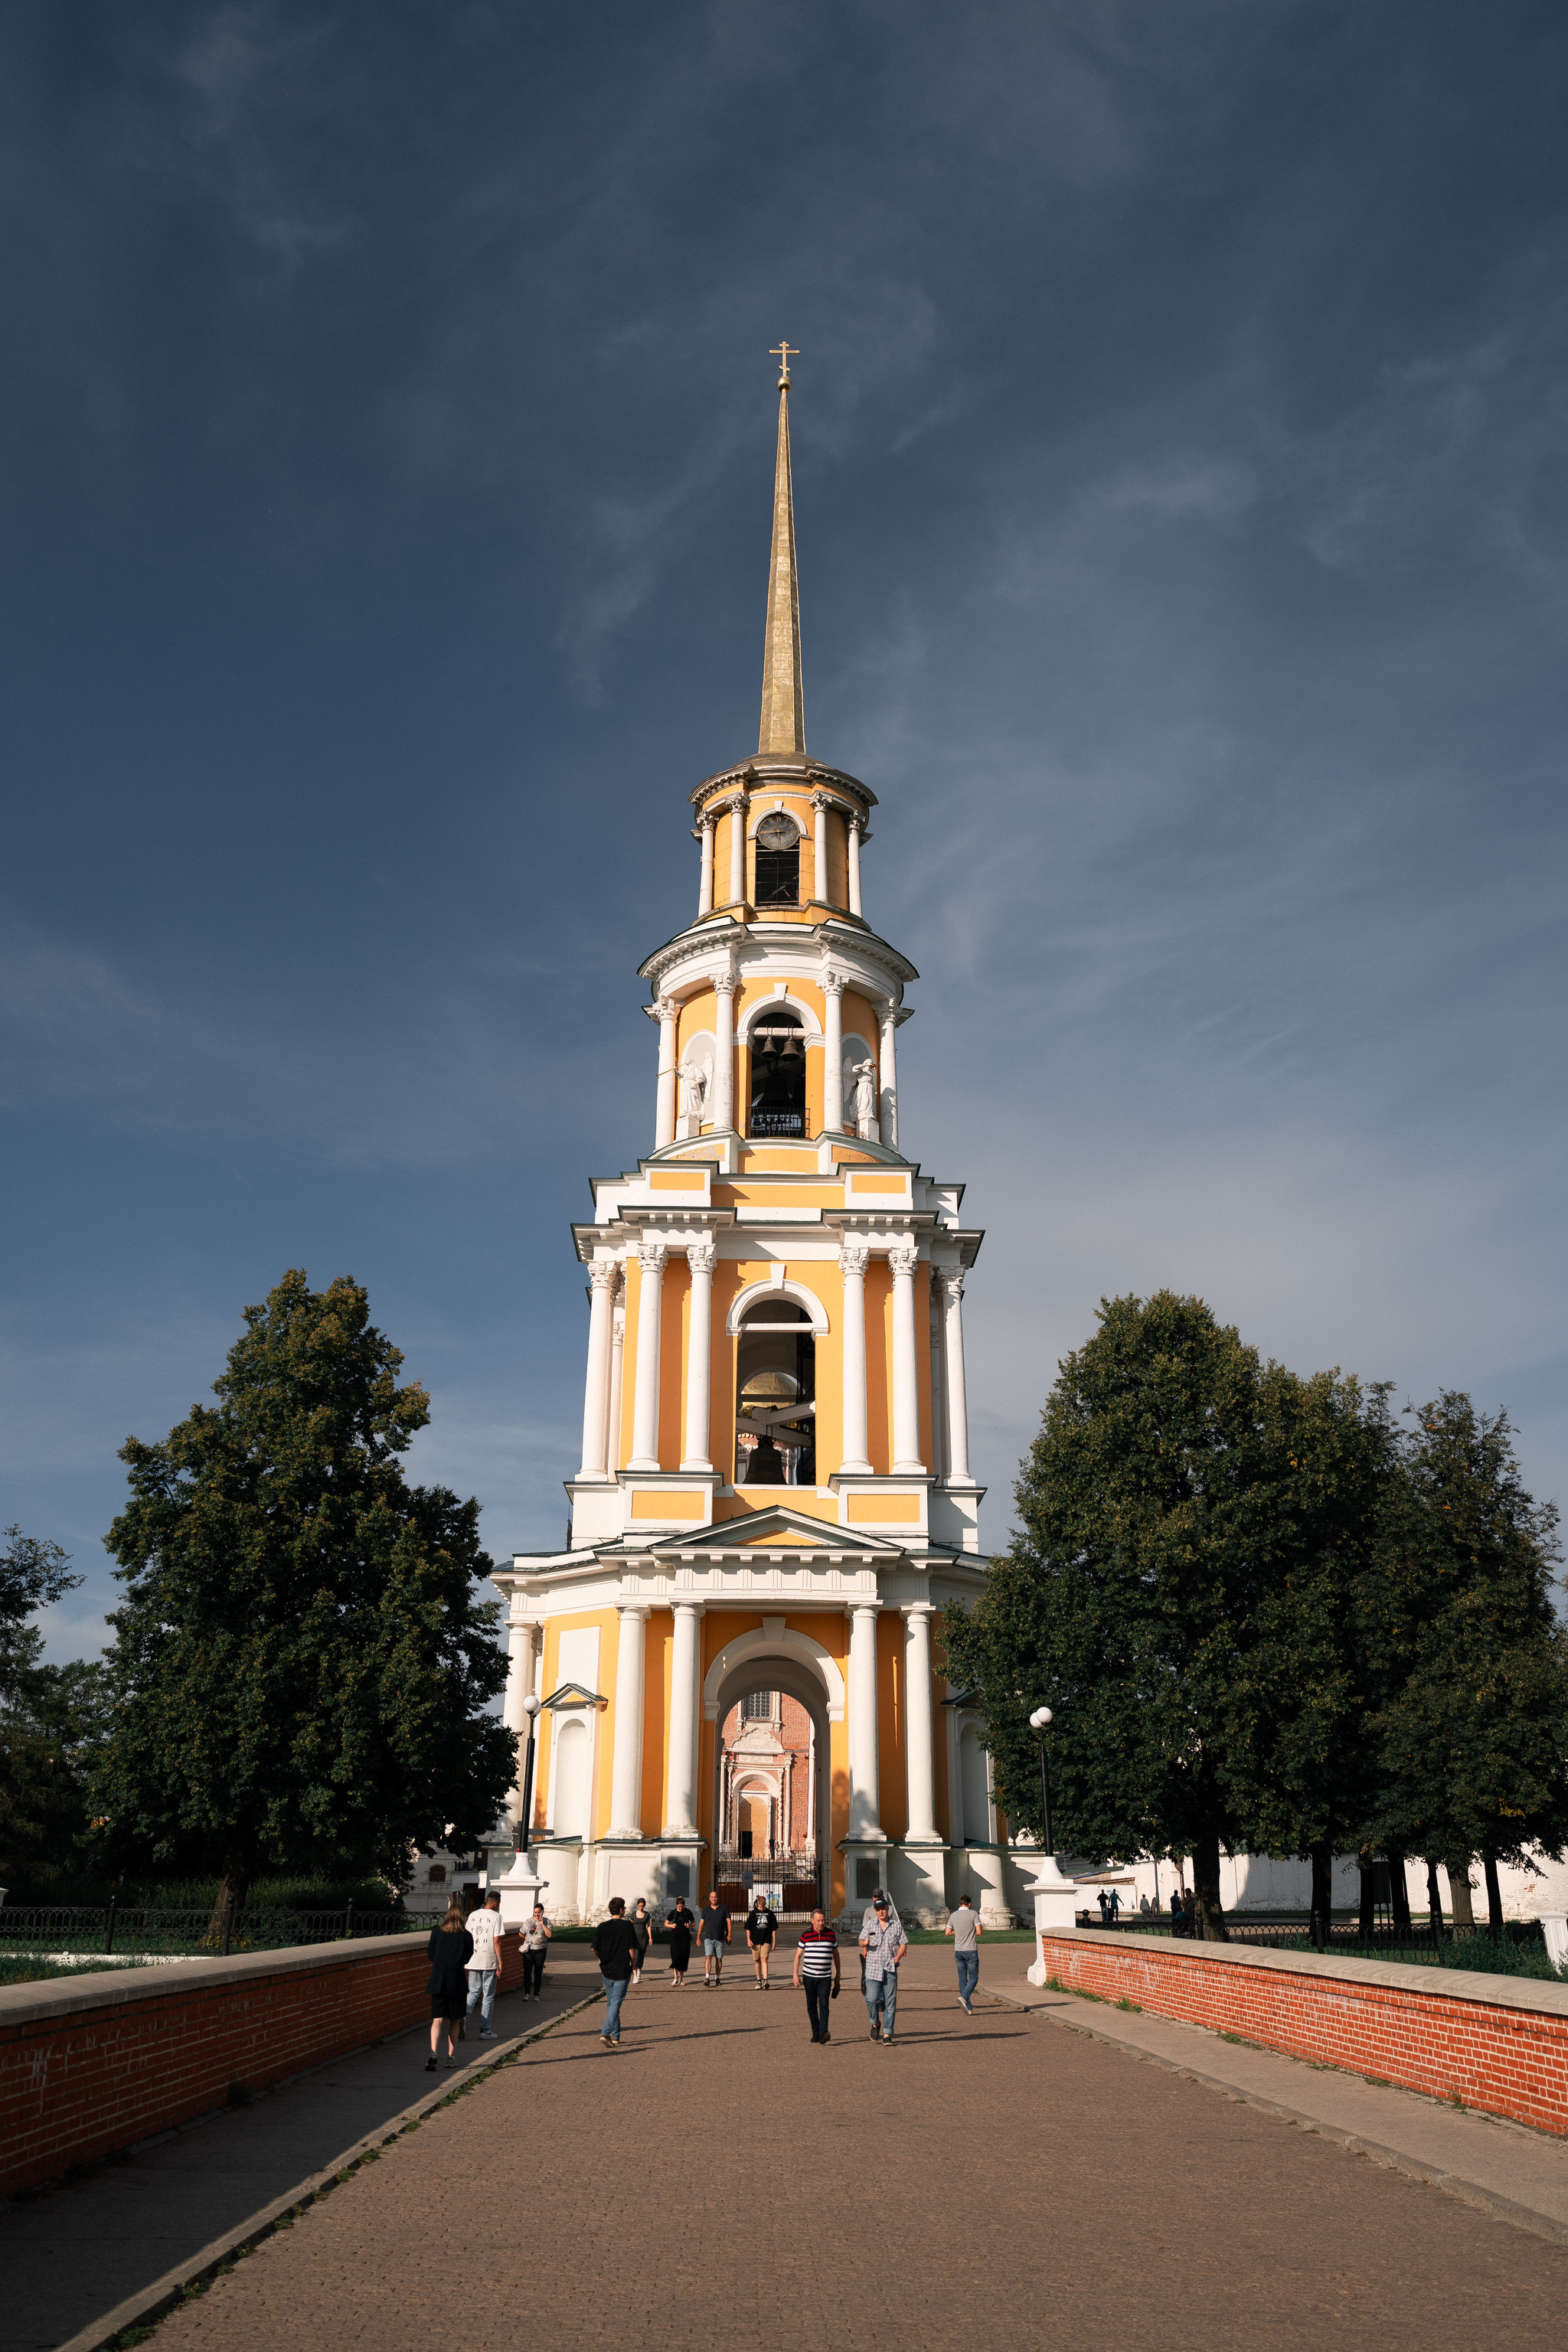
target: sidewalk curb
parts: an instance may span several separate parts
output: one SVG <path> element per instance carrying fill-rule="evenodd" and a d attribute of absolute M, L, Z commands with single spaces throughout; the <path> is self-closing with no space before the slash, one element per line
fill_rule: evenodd
<path fill-rule="evenodd" d="M 1433 2187 L 1480 2210 L 1557 2244 L 1568 2246 L 1568 2223 L 1508 2198 L 1460 2174 L 1446 2171 L 1407 2154 L 1176 2060 L 1141 2048 L 1082 2017 L 1052 2012 L 1045 2021 L 1084 2034 L 1126 2054 L 1192 2081 L 1238 2104 L 1244 2104 L 1393 2170 Z M 1025 2000 L 992 1990 L 989 1999 L 1026 2014 L 1046 2013 L 1047 2002 Z M 1067 1991 L 1055 1998 L 1077 2002 L 1078 1996 Z"/>
<path fill-rule="evenodd" d="M 340 2184 L 369 2157 L 375 2156 L 443 2104 L 457 2090 L 479 2084 L 502 2063 L 603 1998 L 597 1990 L 545 2021 L 500 2043 L 480 2062 L 454 2075 L 359 2139 L 330 2163 L 203 2248 L 57 2347 L 55 2352 L 100 2352 L 126 2330 L 157 2321 L 192 2288 L 208 2283 L 219 2270 L 273 2233 L 279 2222 L 290 2218 Z"/>

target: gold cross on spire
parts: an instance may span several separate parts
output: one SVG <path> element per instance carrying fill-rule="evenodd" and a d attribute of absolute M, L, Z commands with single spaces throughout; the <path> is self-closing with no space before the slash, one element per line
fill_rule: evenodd
<path fill-rule="evenodd" d="M 780 357 L 780 383 L 787 383 L 790 379 L 788 362 L 790 357 L 800 355 L 798 347 L 789 347 L 784 339 L 778 347 L 771 347 L 770 355 Z"/>

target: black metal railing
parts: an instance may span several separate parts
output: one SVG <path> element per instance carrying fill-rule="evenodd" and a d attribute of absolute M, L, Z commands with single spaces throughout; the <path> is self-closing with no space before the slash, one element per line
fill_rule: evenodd
<path fill-rule="evenodd" d="M 805 1109 L 754 1109 L 751 1112 L 749 1132 L 752 1139 L 785 1138 L 804 1138 L 805 1133 Z"/>
<path fill-rule="evenodd" d="M 821 1865 L 812 1850 L 774 1856 L 745 1856 L 721 1846 L 713 1856 L 713 1883 L 732 1911 L 750 1908 L 759 1887 L 780 1919 L 804 1923 L 823 1901 Z"/>
<path fill-rule="evenodd" d="M 361 1911 L 351 1902 L 342 1909 L 323 1913 L 226 1908 L 176 1911 L 145 1908 L 112 1901 L 106 1906 L 0 1906 L 0 1958 L 180 1958 L 236 1951 L 276 1949 L 412 1932 L 421 1925 L 400 1911 Z"/>

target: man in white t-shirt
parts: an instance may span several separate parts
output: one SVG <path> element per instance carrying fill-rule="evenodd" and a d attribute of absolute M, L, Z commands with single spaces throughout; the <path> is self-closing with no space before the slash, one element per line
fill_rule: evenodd
<path fill-rule="evenodd" d="M 960 2005 L 972 2016 L 972 1999 L 978 1979 L 978 1941 L 982 1932 L 981 1924 L 973 1910 L 970 1896 L 966 1892 L 961 1897 L 958 1906 L 950 1915 L 943 1933 L 953 1938 L 957 1966 Z"/>
<path fill-rule="evenodd" d="M 477 2006 L 482 2004 L 479 2039 L 494 2038 L 490 2025 L 500 1971 L 499 1940 L 502 1932 L 499 1891 L 490 1890 L 483 1906 L 470 1914 L 466 1924 L 474 1947 L 468 1970 L 468 1995 L 467 2015 L 471 2020 Z"/>

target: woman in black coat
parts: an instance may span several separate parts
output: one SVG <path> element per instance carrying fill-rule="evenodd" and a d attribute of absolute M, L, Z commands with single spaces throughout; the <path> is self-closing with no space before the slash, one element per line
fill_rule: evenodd
<path fill-rule="evenodd" d="M 428 1988 L 431 2003 L 430 2054 L 425 2071 L 436 2071 L 443 2021 L 446 2026 L 448 2042 L 447 2067 L 455 2065 L 458 2029 L 466 2012 L 468 1996 L 467 1968 L 474 1949 L 473 1937 L 466 1928 L 460 1898 L 454 1896 L 442 1921 L 430 1934 L 427 1948 L 432 1967 Z"/>

